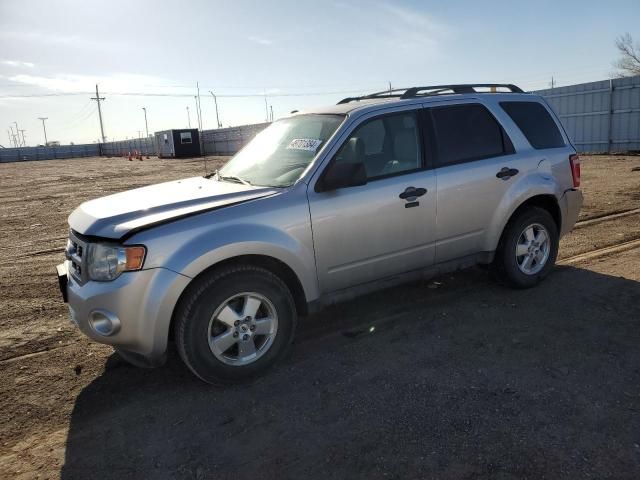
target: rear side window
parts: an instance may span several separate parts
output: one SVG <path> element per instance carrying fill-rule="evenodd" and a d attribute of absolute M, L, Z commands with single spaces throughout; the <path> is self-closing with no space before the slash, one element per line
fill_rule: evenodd
<path fill-rule="evenodd" d="M 513 153 L 513 147 L 505 132 L 493 116 L 484 106 L 477 104 L 460 105 L 441 107 L 435 107 L 431 109 L 433 124 L 437 141 L 437 162 L 439 166 L 443 166 Z"/>
<path fill-rule="evenodd" d="M 534 102 L 517 102 L 501 102 L 500 105 L 516 124 L 525 136 L 534 149 L 542 149 L 564 147 L 565 143 L 561 134 L 556 124 L 550 114 L 540 103 Z"/>

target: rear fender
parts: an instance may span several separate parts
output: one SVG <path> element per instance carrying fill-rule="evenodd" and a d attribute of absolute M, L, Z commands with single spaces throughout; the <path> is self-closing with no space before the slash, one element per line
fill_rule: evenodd
<path fill-rule="evenodd" d="M 483 251 L 491 252 L 496 250 L 501 236 L 504 229 L 513 214 L 524 202 L 533 197 L 539 195 L 549 195 L 554 197 L 558 201 L 562 196 L 563 192 L 559 187 L 552 177 L 539 170 L 537 170 L 522 178 L 518 179 L 504 195 L 493 216 L 485 238 L 483 242 Z"/>

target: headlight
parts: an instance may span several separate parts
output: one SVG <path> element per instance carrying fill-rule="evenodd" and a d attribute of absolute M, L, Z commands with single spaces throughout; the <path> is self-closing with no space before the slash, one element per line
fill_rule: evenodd
<path fill-rule="evenodd" d="M 102 281 L 111 281 L 118 277 L 122 272 L 139 270 L 142 268 L 146 252 L 145 246 L 133 246 L 129 247 L 117 246 L 112 246 L 100 244 L 88 244 L 87 265 L 88 275 L 91 280 Z"/>

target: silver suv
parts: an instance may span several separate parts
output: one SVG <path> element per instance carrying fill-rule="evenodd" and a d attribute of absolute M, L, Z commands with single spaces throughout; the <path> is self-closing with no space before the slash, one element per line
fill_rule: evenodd
<path fill-rule="evenodd" d="M 73 321 L 87 335 L 98 342 L 109 344 L 134 364 L 152 366 L 162 362 L 171 338 L 185 364 L 202 380 L 213 383 L 233 382 L 256 376 L 282 357 L 293 341 L 297 318 L 328 304 L 397 283 L 479 264 L 488 265 L 498 279 L 518 289 L 534 286 L 549 274 L 556 260 L 559 238 L 572 229 L 582 203 L 579 159 L 558 119 L 541 97 L 524 93 L 517 86 L 492 84 L 418 87 L 344 99 L 335 106 L 294 114 L 269 125 L 217 173 L 145 187 L 86 202 L 71 214 L 66 262 L 58 266 L 58 278 Z"/>

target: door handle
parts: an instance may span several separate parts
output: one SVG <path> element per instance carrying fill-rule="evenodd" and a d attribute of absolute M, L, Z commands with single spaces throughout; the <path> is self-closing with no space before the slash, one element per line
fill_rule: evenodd
<path fill-rule="evenodd" d="M 427 189 L 423 188 L 417 188 L 410 186 L 405 189 L 405 191 L 399 194 L 399 198 L 410 201 L 415 201 L 416 198 L 422 196 L 427 193 Z"/>
<path fill-rule="evenodd" d="M 507 180 L 516 175 L 519 173 L 519 170 L 513 168 L 503 167 L 496 175 L 496 177 L 505 180 Z"/>

